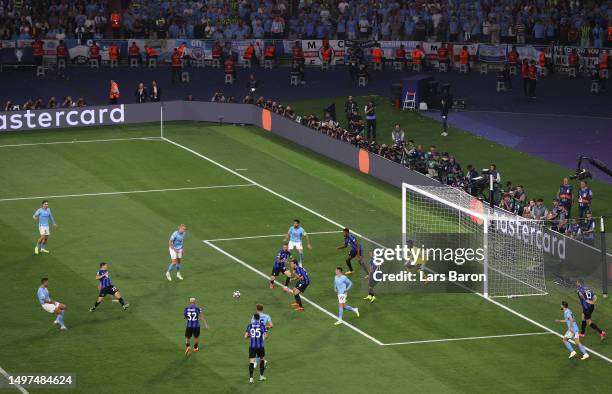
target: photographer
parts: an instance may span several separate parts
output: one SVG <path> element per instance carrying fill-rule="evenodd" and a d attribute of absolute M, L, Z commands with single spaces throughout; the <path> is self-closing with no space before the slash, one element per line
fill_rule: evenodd
<path fill-rule="evenodd" d="M 348 96 L 346 103 L 345 101 L 344 110 L 347 120 L 347 124 L 349 124 L 351 118 L 353 114 L 353 113 L 358 112 L 358 106 L 357 102 L 354 101 L 352 96 Z"/>
<path fill-rule="evenodd" d="M 509 193 L 504 193 L 500 206 L 503 209 L 509 212 L 515 213 L 515 206 L 514 201 L 512 197 Z"/>
<path fill-rule="evenodd" d="M 295 119 L 296 115 L 294 110 L 289 106 L 285 107 L 284 116 L 291 119 Z"/>
<path fill-rule="evenodd" d="M 367 124 L 367 136 L 368 140 L 376 141 L 376 106 L 373 101 L 369 101 L 364 108 L 364 113 L 366 118 Z"/>
<path fill-rule="evenodd" d="M 139 83 L 135 93 L 136 101 L 138 103 L 145 103 L 147 98 L 147 90 L 144 85 L 143 83 Z"/>
<path fill-rule="evenodd" d="M 221 103 L 225 102 L 225 98 L 223 94 L 219 91 L 215 91 L 215 92 L 211 99 L 211 102 L 220 103 Z"/>
<path fill-rule="evenodd" d="M 253 96 L 254 97 L 256 91 L 259 87 L 259 84 L 254 75 L 255 74 L 250 74 L 249 79 L 247 83 L 248 94 Z"/>
<path fill-rule="evenodd" d="M 364 128 L 363 118 L 359 115 L 357 111 L 354 111 L 350 119 L 348 129 L 353 135 L 362 133 Z"/>
<path fill-rule="evenodd" d="M 438 167 L 439 155 L 436 146 L 432 144 L 429 151 L 425 156 L 426 165 L 427 171 L 427 175 L 432 178 L 436 179 L 438 176 Z"/>
<path fill-rule="evenodd" d="M 393 142 L 395 148 L 401 148 L 404 146 L 405 142 L 405 133 L 403 129 L 401 128 L 399 123 L 396 123 L 393 129 L 392 130 L 391 135 Z"/>

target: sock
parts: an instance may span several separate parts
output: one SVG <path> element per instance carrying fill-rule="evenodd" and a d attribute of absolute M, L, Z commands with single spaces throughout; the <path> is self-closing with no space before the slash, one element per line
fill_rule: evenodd
<path fill-rule="evenodd" d="M 118 300 L 121 305 L 124 306 L 125 304 L 125 302 L 123 298 L 119 298 L 119 300 Z"/>
<path fill-rule="evenodd" d="M 93 309 L 96 309 L 100 304 L 100 302 L 96 301 L 93 306 Z"/>
<path fill-rule="evenodd" d="M 346 263 L 349 269 L 349 271 L 353 271 L 353 269 L 351 261 L 347 260 Z"/>
<path fill-rule="evenodd" d="M 581 343 L 578 347 L 580 351 L 583 355 L 586 354 L 587 354 L 587 352 L 585 348 Z"/>
<path fill-rule="evenodd" d="M 176 272 L 178 273 L 180 271 L 181 265 L 182 264 L 178 263 L 176 265 Z"/>
<path fill-rule="evenodd" d="M 168 267 L 167 273 L 168 272 L 172 272 L 173 268 L 174 268 L 174 264 L 171 263 Z"/>
<path fill-rule="evenodd" d="M 583 320 L 581 324 L 581 328 L 580 333 L 583 334 L 585 333 L 586 328 L 587 324 L 586 320 Z"/>
<path fill-rule="evenodd" d="M 569 341 L 565 341 L 564 344 L 567 349 L 571 352 L 575 351 L 574 350 L 570 342 L 569 344 Z"/>
<path fill-rule="evenodd" d="M 368 268 L 365 263 L 364 261 L 359 261 L 359 263 L 365 273 L 368 273 Z"/>
<path fill-rule="evenodd" d="M 265 368 L 265 364 L 264 360 L 260 360 L 259 367 L 260 365 L 260 376 L 263 376 L 264 374 Z"/>
<path fill-rule="evenodd" d="M 194 349 L 198 349 L 199 347 L 199 343 L 195 343 L 194 345 Z"/>
<path fill-rule="evenodd" d="M 337 308 L 339 309 L 338 315 L 338 319 L 341 320 L 343 319 L 343 312 L 344 308 L 342 307 Z"/>
<path fill-rule="evenodd" d="M 303 256 L 304 256 L 303 252 L 300 252 L 299 254 L 299 258 L 300 266 L 303 261 Z"/>
<path fill-rule="evenodd" d="M 288 277 L 286 277 L 285 283 L 285 287 L 288 287 L 290 282 L 290 278 Z"/>
<path fill-rule="evenodd" d="M 602 331 L 595 323 L 591 323 L 590 326 L 592 328 L 600 334 L 602 333 Z"/>
<path fill-rule="evenodd" d="M 186 342 L 186 348 L 189 348 L 190 346 L 190 342 Z"/>
<path fill-rule="evenodd" d="M 369 291 L 368 294 L 369 296 L 374 297 L 374 292 L 373 291 Z"/>
<path fill-rule="evenodd" d="M 255 364 L 249 362 L 249 373 L 251 379 L 253 376 L 253 375 Z"/>
<path fill-rule="evenodd" d="M 37 243 L 37 248 L 41 249 L 42 247 L 42 243 Z"/>
<path fill-rule="evenodd" d="M 40 249 L 44 250 L 46 247 L 46 243 L 41 243 Z"/>
<path fill-rule="evenodd" d="M 303 307 L 302 305 L 301 298 L 299 294 L 295 294 L 294 297 L 296 302 L 298 303 L 299 307 Z"/>
<path fill-rule="evenodd" d="M 274 285 L 274 280 L 270 280 L 270 284 L 273 285 Z"/>
<path fill-rule="evenodd" d="M 57 318 L 56 319 L 60 324 L 62 327 L 64 324 L 63 315 L 63 311 L 61 314 L 57 315 Z"/>
<path fill-rule="evenodd" d="M 354 311 L 354 308 L 350 307 L 352 306 L 346 305 L 344 307 L 345 310 L 350 311 Z"/>

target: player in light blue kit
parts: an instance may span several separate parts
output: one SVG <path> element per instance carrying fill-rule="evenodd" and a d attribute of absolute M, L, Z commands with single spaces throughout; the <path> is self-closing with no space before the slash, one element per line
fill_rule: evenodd
<path fill-rule="evenodd" d="M 343 314 L 344 310 L 351 311 L 355 313 L 358 317 L 360 316 L 358 308 L 354 308 L 346 304 L 348 292 L 352 286 L 352 282 L 343 274 L 342 267 L 336 267 L 336 274 L 334 278 L 334 288 L 338 298 L 339 306 L 338 321 L 333 324 L 338 325 L 342 324 L 343 320 Z"/>
<path fill-rule="evenodd" d="M 177 231 L 173 232 L 168 242 L 169 250 L 171 261 L 166 273 L 166 277 L 168 281 L 172 281 L 171 274 L 172 270 L 176 267 L 176 277 L 180 280 L 184 280 L 180 272 L 181 266 L 181 262 L 184 252 L 183 246 L 184 240 L 186 233 L 186 228 L 185 224 L 180 224 Z"/>
<path fill-rule="evenodd" d="M 49 207 L 48 200 L 43 200 L 41 208 L 38 208 L 35 212 L 33 216 L 34 220 L 39 222 L 39 237 L 34 251 L 36 255 L 40 253 L 38 252 L 49 253 L 46 247 L 50 233 L 49 224 L 51 223 L 57 229 L 57 225 Z"/>
<path fill-rule="evenodd" d="M 51 299 L 48 288 L 48 278 L 41 278 L 41 284 L 37 291 L 37 298 L 41 305 L 41 306 L 46 312 L 55 314 L 56 318 L 53 323 L 59 326 L 60 330 L 66 330 L 67 328 L 64 323 L 64 312 L 67 306 Z"/>
<path fill-rule="evenodd" d="M 569 359 L 573 358 L 577 354 L 569 340 L 572 339 L 578 347 L 583 355 L 581 359 L 584 360 L 588 359 L 590 357 L 586 350 L 586 348 L 581 344 L 579 334 L 579 328 L 573 315 L 572 311 L 570 310 L 566 301 L 562 301 L 561 305 L 561 309 L 563 313 L 564 320 L 556 320 L 557 323 L 567 323 L 567 330 L 563 337 L 563 342 L 565 346 L 570 352 Z"/>
<path fill-rule="evenodd" d="M 300 219 L 294 219 L 293 224 L 289 229 L 287 234 L 285 236 L 284 241 L 290 240 L 289 241 L 288 245 L 290 253 L 293 249 L 297 249 L 299 253 L 299 263 L 301 267 L 304 255 L 303 250 L 302 238 L 306 238 L 308 244 L 308 248 L 312 249 L 311 243 L 308 235 L 305 231 L 300 225 Z"/>

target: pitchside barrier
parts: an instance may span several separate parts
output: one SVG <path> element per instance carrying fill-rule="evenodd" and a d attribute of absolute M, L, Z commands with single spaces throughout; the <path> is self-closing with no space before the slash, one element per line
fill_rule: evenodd
<path fill-rule="evenodd" d="M 0 132 L 24 132 L 30 130 L 37 130 L 95 126 L 109 126 L 127 124 L 150 123 L 165 121 L 198 121 L 205 122 L 254 125 L 324 156 L 379 179 L 400 189 L 405 184 L 428 187 L 448 187 L 416 171 L 410 170 L 399 164 L 347 143 L 332 138 L 272 112 L 253 105 L 203 102 L 171 101 L 162 103 L 129 104 L 112 106 L 102 106 L 5 112 L 0 112 Z M 535 243 L 532 247 L 543 250 L 547 277 L 556 277 L 560 284 L 570 286 L 572 277 L 601 277 L 603 260 L 600 244 L 606 240 L 602 237 L 597 237 L 593 245 L 584 244 L 544 227 L 542 238 L 532 237 L 525 238 L 520 242 Z M 606 253 L 607 264 L 612 263 L 612 254 Z"/>

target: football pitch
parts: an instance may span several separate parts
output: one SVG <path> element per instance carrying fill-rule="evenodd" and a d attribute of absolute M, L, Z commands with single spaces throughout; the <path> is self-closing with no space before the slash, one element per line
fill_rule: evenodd
<path fill-rule="evenodd" d="M 164 125 L 164 139 L 159 138 L 159 124 L 0 135 L 0 262 L 2 311 L 0 345 L 0 388 L 5 388 L 7 375 L 34 374 L 74 374 L 77 386 L 61 391 L 90 393 L 249 392 L 347 393 L 358 392 L 575 392 L 604 392 L 611 382 L 612 350 L 589 329 L 584 344 L 592 350 L 589 361 L 569 360 L 559 336 L 566 328 L 553 320 L 562 318 L 558 305 L 565 298 L 576 314 L 580 308 L 572 290 L 551 287 L 547 296 L 487 300 L 475 294 L 380 294 L 374 304 L 364 300 L 366 286 L 358 267 L 348 303 L 360 309 L 361 317 L 345 312 L 345 324 L 336 327 L 337 299 L 333 290 L 334 267 L 344 265 L 345 251 L 335 250 L 343 242 L 340 230 L 347 225 L 364 240 L 401 231 L 401 191 L 252 127 L 178 122 Z M 277 288 L 269 289 L 267 279 L 286 230 L 297 217 L 312 240 L 312 250 L 306 249 L 304 263 L 312 281 L 304 295 L 305 310 L 299 313 L 288 306 L 294 299 Z M 248 384 L 248 344 L 242 336 L 257 303 L 262 303 L 275 324 L 266 343 L 267 381 Z M 190 296 L 197 298 L 211 328 L 202 332 L 200 353 L 184 356 L 184 309 Z M 108 298 L 93 314 L 88 311 L 97 294 L 96 270 L 100 261 L 108 262 L 113 283 L 131 305 L 126 312 Z M 185 280 L 168 282 L 164 275 L 169 262 L 167 241 L 180 222 L 188 225 L 182 272 Z M 48 255 L 33 255 L 37 230 L 32 214 L 47 198 L 59 227 L 51 232 Z M 37 302 L 35 294 L 41 277 L 49 277 L 50 296 L 68 305 L 65 321 L 69 330 L 60 332 Z M 606 299 L 600 301 L 593 319 L 603 328 L 609 326 L 612 309 Z M 45 390 L 19 386 L 12 391 L 36 392 Z M 243 295 L 238 301 L 231 296 L 236 289 Z"/>

